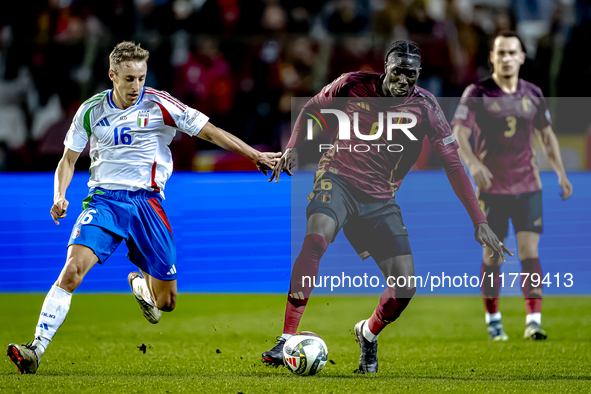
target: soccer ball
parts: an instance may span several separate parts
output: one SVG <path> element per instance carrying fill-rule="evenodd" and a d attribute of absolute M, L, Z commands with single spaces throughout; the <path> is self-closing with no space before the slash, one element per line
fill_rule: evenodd
<path fill-rule="evenodd" d="M 323 369 L 327 362 L 328 350 L 326 345 L 322 339 L 315 333 L 306 331 L 302 331 L 291 337 L 284 343 L 283 352 L 284 365 L 293 373 L 299 375 L 314 375 L 318 373 Z"/>

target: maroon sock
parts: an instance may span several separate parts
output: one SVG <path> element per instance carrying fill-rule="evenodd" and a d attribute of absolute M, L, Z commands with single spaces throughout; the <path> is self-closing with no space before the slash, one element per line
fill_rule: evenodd
<path fill-rule="evenodd" d="M 524 259 L 522 262 L 522 272 L 530 274 L 526 278 L 524 274 L 522 277 L 522 291 L 525 299 L 526 311 L 527 314 L 536 313 L 541 313 L 542 308 L 543 288 L 542 282 L 543 280 L 543 273 L 538 258 L 533 259 Z M 536 287 L 531 279 L 532 274 L 537 274 L 535 282 L 539 284 Z"/>
<path fill-rule="evenodd" d="M 406 289 L 402 288 L 397 289 L 388 287 L 381 295 L 379 304 L 368 321 L 368 328 L 374 335 L 378 335 L 387 325 L 395 321 L 401 314 L 409 304 L 416 291 L 415 287 Z M 396 296 L 398 292 L 399 297 Z"/>
<path fill-rule="evenodd" d="M 499 297 L 501 284 L 500 271 L 500 267 L 496 266 L 488 266 L 483 263 L 481 269 L 481 278 L 484 273 L 484 281 L 482 287 L 482 293 L 486 310 L 490 314 L 497 313 L 499 310 Z M 491 273 L 492 275 L 492 284 L 491 281 Z"/>
<path fill-rule="evenodd" d="M 294 335 L 297 332 L 298 326 L 315 283 L 318 272 L 320 260 L 324 253 L 328 245 L 324 237 L 317 234 L 311 234 L 305 237 L 301 252 L 295 262 L 292 270 L 290 288 L 287 301 L 284 323 L 283 333 Z M 307 279 L 302 283 L 302 276 L 310 277 L 310 280 Z"/>

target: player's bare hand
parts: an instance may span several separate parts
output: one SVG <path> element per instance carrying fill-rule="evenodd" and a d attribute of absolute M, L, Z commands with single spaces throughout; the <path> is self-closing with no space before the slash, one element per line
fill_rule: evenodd
<path fill-rule="evenodd" d="M 66 217 L 67 216 L 66 212 L 68 208 L 69 202 L 64 198 L 58 198 L 54 203 L 50 211 L 50 213 L 56 225 L 59 225 L 58 219 L 62 219 Z"/>
<path fill-rule="evenodd" d="M 493 253 L 490 257 L 492 257 L 497 254 L 501 256 L 502 261 L 505 262 L 505 253 L 514 256 L 506 247 L 503 242 L 501 242 L 490 228 L 487 223 L 480 223 L 475 226 L 475 238 L 483 247 L 487 246 L 492 249 Z"/>
<path fill-rule="evenodd" d="M 281 152 L 259 152 L 258 157 L 254 161 L 258 169 L 266 176 L 269 170 L 273 170 L 276 165 L 279 161 L 281 156 Z"/>
<path fill-rule="evenodd" d="M 276 184 L 279 180 L 280 174 L 282 171 L 290 176 L 293 176 L 291 169 L 294 165 L 293 161 L 295 157 L 294 150 L 293 148 L 288 148 L 275 166 L 269 180 L 270 183 L 274 178 Z"/>
<path fill-rule="evenodd" d="M 485 190 L 491 187 L 492 183 L 491 178 L 492 180 L 493 176 L 489 169 L 483 164 L 480 162 L 476 162 L 468 168 L 475 182 L 480 190 Z"/>
<path fill-rule="evenodd" d="M 561 192 L 560 195 L 562 198 L 562 200 L 565 200 L 569 198 L 572 194 L 573 189 L 572 185 L 565 174 L 559 177 L 559 184 L 562 190 L 562 194 Z"/>

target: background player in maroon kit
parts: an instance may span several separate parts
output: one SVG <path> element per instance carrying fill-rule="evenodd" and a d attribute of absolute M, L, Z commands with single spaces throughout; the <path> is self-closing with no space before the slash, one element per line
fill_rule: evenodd
<path fill-rule="evenodd" d="M 359 129 L 365 133 L 376 131 L 378 112 L 405 112 L 416 116 L 417 124 L 411 131 L 416 140 L 411 140 L 402 130 L 396 130 L 388 141 L 383 128 L 380 140 L 371 141 L 383 144 L 380 151 L 376 147 L 366 152 L 359 152 L 350 147 L 369 142 L 356 135 L 352 126 L 350 139 L 333 140 L 333 146 L 320 160 L 307 212 L 307 230 L 302 249 L 293 267 L 282 336 L 278 337 L 276 346 L 262 355 L 264 364 L 282 365 L 282 349 L 285 342 L 296 331 L 312 290 L 309 283 L 302 283 L 302 276 L 317 276 L 320 259 L 341 228 L 356 251 L 362 258 L 373 257 L 385 277 L 404 277 L 406 285 L 401 287 L 387 287 L 371 317 L 356 324 L 354 331 L 361 350 L 359 369 L 361 373 L 377 373 L 377 338 L 382 329 L 400 316 L 416 292 L 415 284 L 408 278 L 414 275 L 414 266 L 408 237 L 394 193 L 420 154 L 423 138 L 427 137 L 442 163 L 453 188 L 468 212 L 475 227 L 475 237 L 480 244 L 487 245 L 500 255 L 508 251 L 493 233 L 479 207 L 457 153 L 458 145 L 436 100 L 428 91 L 415 86 L 420 70 L 421 52 L 416 44 L 406 41 L 395 41 L 390 47 L 385 58 L 385 74 L 356 72 L 345 74 L 327 86 L 308 102 L 298 118 L 285 154 L 275 168 L 270 180 L 284 172 L 290 174 L 292 151 L 305 138 L 301 128 L 305 110 L 319 111 L 323 108 L 337 108 L 345 113 L 353 126 L 354 113 L 358 113 Z M 401 144 L 404 148 L 402 152 L 391 152 L 385 147 L 390 144 Z"/>
<path fill-rule="evenodd" d="M 543 230 L 541 185 L 534 149 L 534 132 L 539 129 L 542 142 L 552 166 L 558 175 L 559 184 L 563 190 L 562 198 L 567 199 L 572 193 L 572 188 L 563 166 L 557 139 L 551 127 L 550 116 L 540 88 L 518 77 L 520 67 L 525 59 L 524 47 L 519 37 L 514 33 L 500 33 L 494 40 L 490 55 L 493 71 L 492 77 L 467 87 L 452 122 L 460 147 L 459 151 L 478 187 L 479 202 L 491 227 L 500 240 L 507 236 L 509 218 L 511 218 L 516 232 L 518 251 L 523 273 L 536 274 L 543 278 L 538 255 L 539 235 Z M 498 297 L 501 284 L 499 274 L 501 259 L 485 246 L 482 272 L 494 277 L 493 284 L 486 282 L 483 291 L 489 335 L 491 339 L 504 341 L 508 339 L 502 328 Z M 541 279 L 538 285 L 522 276 L 522 287 L 527 311 L 525 338 L 546 339 L 547 335 L 541 327 L 542 288 Z M 474 152 L 468 139 L 474 133 Z"/>

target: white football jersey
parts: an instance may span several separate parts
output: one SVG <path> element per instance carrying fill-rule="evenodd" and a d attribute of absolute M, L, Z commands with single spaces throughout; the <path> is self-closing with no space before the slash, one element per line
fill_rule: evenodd
<path fill-rule="evenodd" d="M 156 90 L 145 86 L 135 104 L 124 110 L 117 108 L 113 101 L 113 90 L 104 91 L 94 96 L 81 105 L 66 136 L 64 143 L 67 148 L 80 153 L 90 139 L 90 156 L 91 160 L 89 188 L 98 187 L 113 190 L 129 190 L 133 191 L 141 189 L 162 191 L 173 170 L 172 156 L 168 146 L 174 137 L 177 129 L 192 136 L 197 135 L 210 118 L 196 110 L 185 105 L 165 92 Z"/>

